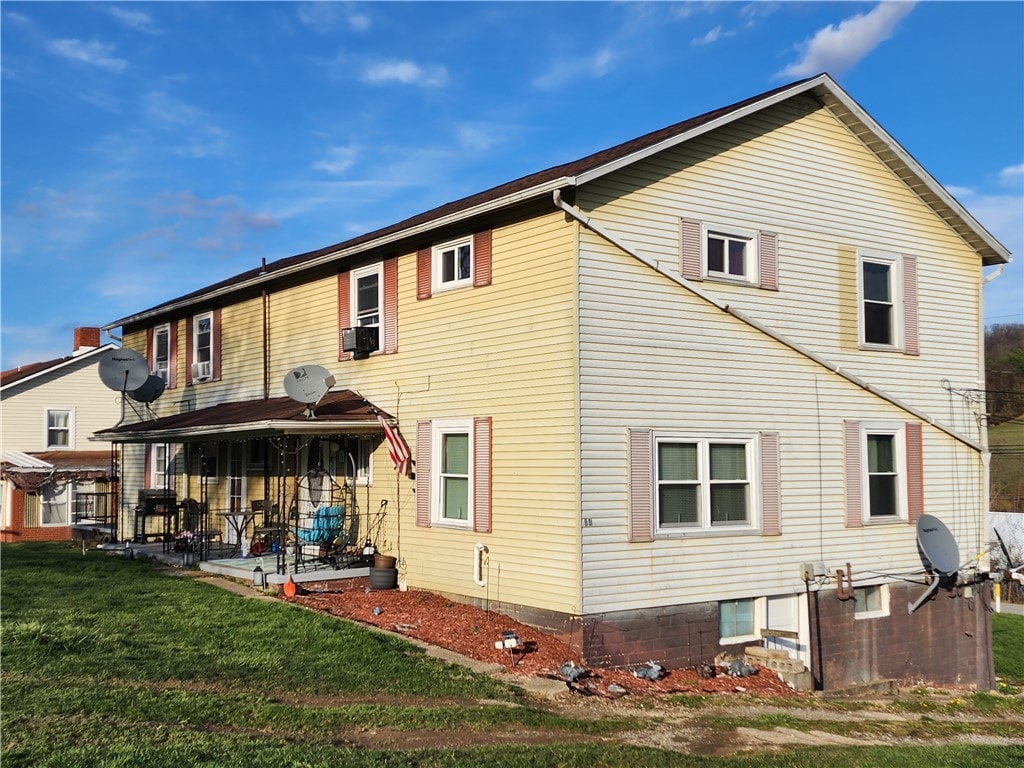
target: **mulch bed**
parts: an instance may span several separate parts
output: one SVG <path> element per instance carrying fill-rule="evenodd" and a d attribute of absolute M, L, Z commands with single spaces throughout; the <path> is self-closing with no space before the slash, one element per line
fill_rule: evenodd
<path fill-rule="evenodd" d="M 427 591 L 370 590 L 366 578 L 346 582 L 344 591 L 316 591 L 313 586 L 291 598 L 281 598 L 317 611 L 371 625 L 450 650 L 473 659 L 501 665 L 508 674 L 545 677 L 562 680 L 559 669 L 566 660 L 580 664 L 579 655 L 563 642 L 532 627 L 518 623 L 503 614 L 486 611 Z M 626 694 L 609 692 L 608 686 L 615 684 L 633 696 L 664 694 L 719 694 L 742 693 L 758 696 L 800 696 L 773 671 L 759 667 L 757 674 L 745 677 L 731 677 L 722 671 L 714 678 L 700 678 L 694 668 L 668 669 L 662 678 L 654 681 L 635 677 L 632 669 L 589 668 L 576 687 L 576 692 L 614 698 Z M 514 632 L 524 647 L 514 653 L 494 647 L 506 631 Z"/>

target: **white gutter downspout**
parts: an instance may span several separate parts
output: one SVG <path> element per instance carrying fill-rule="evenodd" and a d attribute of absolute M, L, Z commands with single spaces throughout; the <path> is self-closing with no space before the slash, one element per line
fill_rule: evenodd
<path fill-rule="evenodd" d="M 983 451 L 982 445 L 937 422 L 927 414 L 870 384 L 857 376 L 844 370 L 834 363 L 818 355 L 694 285 L 680 275 L 663 269 L 655 262 L 645 257 L 611 233 L 605 230 L 577 209 L 563 201 L 560 192 L 557 188 L 553 193 L 554 204 L 586 227 L 626 253 L 677 283 L 702 299 L 800 354 L 869 392 L 914 416 L 977 451 Z"/>

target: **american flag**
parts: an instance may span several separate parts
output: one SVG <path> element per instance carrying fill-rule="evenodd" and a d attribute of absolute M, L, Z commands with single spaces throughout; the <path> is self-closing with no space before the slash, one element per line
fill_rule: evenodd
<path fill-rule="evenodd" d="M 378 414 L 378 418 L 388 446 L 388 452 L 396 470 L 399 474 L 407 476 L 409 472 L 411 455 L 408 447 L 398 432 L 386 421 L 382 415 Z"/>

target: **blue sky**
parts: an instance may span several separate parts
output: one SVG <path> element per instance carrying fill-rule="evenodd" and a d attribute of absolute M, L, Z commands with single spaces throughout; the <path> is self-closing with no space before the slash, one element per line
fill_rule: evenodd
<path fill-rule="evenodd" d="M 2 148 L 2 369 L 69 354 L 75 325 L 101 325 L 268 261 L 327 246 L 444 203 L 825 70 L 1014 253 L 1015 262 L 986 289 L 986 322 L 1024 322 L 1024 2 L 466 3 L 1 3 Z"/>

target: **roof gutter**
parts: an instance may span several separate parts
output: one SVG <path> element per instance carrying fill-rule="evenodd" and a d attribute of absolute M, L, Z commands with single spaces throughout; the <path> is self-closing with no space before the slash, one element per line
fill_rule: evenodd
<path fill-rule="evenodd" d="M 261 272 L 258 276 L 186 299 L 176 301 L 117 320 L 102 327 L 104 331 L 139 322 L 253 287 L 260 286 L 274 280 L 406 239 L 448 225 L 453 224 L 534 198 L 540 197 L 560 188 L 573 185 L 576 181 L 571 177 L 560 177 L 526 189 L 405 229 L 348 248 L 344 248 L 286 268 L 267 272 Z"/>
<path fill-rule="evenodd" d="M 574 207 L 563 201 L 560 190 L 552 192 L 554 204 L 585 227 L 629 255 L 672 280 L 700 298 L 758 331 L 876 396 L 940 430 L 956 440 L 979 452 L 984 450 L 981 444 L 938 422 L 932 417 L 913 406 L 883 391 L 825 358 L 795 342 L 693 284 L 678 274 L 668 271 L 643 255 Z"/>

